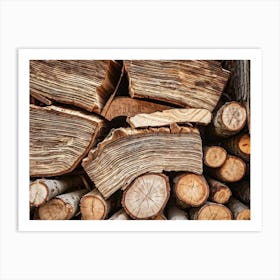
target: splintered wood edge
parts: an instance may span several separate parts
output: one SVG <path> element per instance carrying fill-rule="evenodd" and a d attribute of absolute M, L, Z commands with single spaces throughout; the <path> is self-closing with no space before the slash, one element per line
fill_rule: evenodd
<path fill-rule="evenodd" d="M 125 200 L 127 192 L 128 192 L 133 185 L 135 181 L 139 178 L 144 177 L 148 175 L 154 175 L 159 176 L 163 178 L 165 182 L 165 186 L 167 191 L 167 195 L 162 206 L 158 211 L 158 212 L 151 216 L 144 218 L 140 218 L 143 219 L 152 219 L 162 214 L 164 208 L 165 208 L 170 196 L 170 188 L 169 179 L 166 175 L 159 173 L 147 173 L 142 175 L 141 175 L 134 180 L 133 181 L 128 187 L 124 190 L 122 198 L 122 204 L 123 208 L 128 215 L 134 219 L 140 220 L 139 219 L 139 218 L 134 215 L 126 208 L 125 204 Z"/>
<path fill-rule="evenodd" d="M 47 186 L 44 182 L 43 180 L 38 179 L 36 180 L 30 184 L 29 189 L 29 195 L 30 207 L 34 207 L 33 206 L 37 207 L 44 204 L 45 203 L 47 198 L 48 198 L 49 192 L 49 190 Z M 36 202 L 39 196 L 40 200 Z"/>
<path fill-rule="evenodd" d="M 82 215 L 82 220 L 101 220 L 105 219 L 108 211 L 108 208 L 106 204 L 98 195 L 96 195 L 88 193 L 81 198 L 80 203 L 80 211 Z M 83 208 L 87 212 L 89 211 L 89 207 L 86 205 L 91 204 L 91 214 L 86 213 L 85 214 Z M 94 214 L 93 207 L 97 213 Z"/>
<path fill-rule="evenodd" d="M 74 110 L 65 108 L 58 107 L 53 105 L 45 107 L 41 107 L 36 105 L 30 104 L 30 109 L 35 109 L 37 110 L 53 112 L 57 114 L 63 115 L 69 117 L 69 115 L 74 116 L 83 120 L 86 120 L 95 125 L 94 133 L 93 134 L 90 140 L 88 145 L 85 149 L 83 153 L 79 156 L 72 166 L 62 171 L 49 174 L 41 173 L 32 174 L 31 176 L 36 177 L 48 177 L 64 175 L 65 174 L 73 171 L 85 156 L 87 155 L 94 144 L 99 133 L 101 129 L 101 128 L 106 126 L 107 121 L 98 116 L 88 112 L 78 110 Z"/>
<path fill-rule="evenodd" d="M 102 142 L 98 143 L 97 147 L 89 151 L 88 156 L 82 160 L 82 166 L 85 167 L 95 158 L 99 155 L 106 146 L 115 141 L 119 139 L 128 137 L 133 136 L 141 135 L 156 134 L 163 134 L 161 133 L 170 134 L 183 134 L 194 133 L 200 135 L 199 130 L 196 128 L 179 126 L 175 124 L 170 124 L 170 128 L 166 127 L 155 128 L 137 129 L 132 128 L 128 127 L 126 128 L 122 128 L 112 129 L 108 135 Z"/>
<path fill-rule="evenodd" d="M 211 209 L 209 208 L 214 208 L 216 213 L 214 213 L 214 219 L 217 215 L 216 212 L 220 212 L 221 209 L 224 213 L 223 217 L 227 218 L 225 220 L 231 220 L 233 219 L 233 215 L 229 208 L 223 205 L 224 204 L 212 203 L 207 203 L 201 207 L 198 212 L 197 217 L 198 220 L 209 220 L 209 218 L 204 219 L 206 218 L 204 217 L 209 217 L 209 213 L 211 218 L 213 216 L 213 212 L 209 210 Z M 220 218 L 219 220 L 221 220 Z M 221 219 L 223 220 L 225 219 Z"/>

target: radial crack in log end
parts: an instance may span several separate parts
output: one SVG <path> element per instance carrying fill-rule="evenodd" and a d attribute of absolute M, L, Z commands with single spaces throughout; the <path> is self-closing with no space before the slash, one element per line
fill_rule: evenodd
<path fill-rule="evenodd" d="M 55 106 L 41 107 L 34 105 L 30 105 L 30 176 L 34 177 L 38 177 L 42 176 L 46 177 L 62 175 L 73 171 L 88 152 L 95 144 L 100 134 L 104 132 L 107 123 L 102 119 L 96 115 L 83 112 L 77 110 L 67 109 Z"/>
<path fill-rule="evenodd" d="M 199 132 L 196 128 L 184 127 L 180 127 L 180 133 L 172 133 L 170 128 L 164 127 L 159 128 L 142 129 L 120 128 L 112 131 L 104 141 L 98 144 L 97 148 L 93 150 L 85 160 L 83 160 L 82 165 L 89 176 L 99 190 L 106 199 L 119 189 L 124 189 L 136 178 L 141 175 L 149 172 L 160 173 L 164 170 L 167 171 L 187 171 L 198 174 L 202 174 L 202 146 Z"/>
<path fill-rule="evenodd" d="M 132 97 L 146 98 L 163 101 L 183 107 L 202 108 L 207 109 L 212 112 L 216 105 L 224 89 L 229 77 L 229 71 L 221 68 L 221 63 L 216 61 L 196 60 L 128 60 L 124 62 L 129 81 L 129 92 Z"/>

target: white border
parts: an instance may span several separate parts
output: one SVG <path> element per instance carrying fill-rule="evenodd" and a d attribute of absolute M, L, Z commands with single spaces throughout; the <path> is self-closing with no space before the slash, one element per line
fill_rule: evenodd
<path fill-rule="evenodd" d="M 19 154 L 18 165 L 19 181 L 21 185 L 18 189 L 18 230 L 21 231 L 262 231 L 262 225 L 262 118 L 262 74 L 261 49 L 18 49 L 18 75 L 19 79 L 18 88 L 18 100 L 19 104 L 18 123 L 19 135 L 18 148 Z M 251 185 L 255 187 L 251 189 L 251 221 L 246 221 L 146 221 L 81 221 L 77 220 L 63 221 L 51 221 L 29 220 L 29 132 L 29 89 L 29 61 L 35 59 L 148 59 L 246 59 L 251 60 L 251 177 Z"/>

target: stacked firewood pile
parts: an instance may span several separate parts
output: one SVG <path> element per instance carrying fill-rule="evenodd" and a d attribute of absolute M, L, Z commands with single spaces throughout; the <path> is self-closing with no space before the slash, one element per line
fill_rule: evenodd
<path fill-rule="evenodd" d="M 134 219 L 157 220 L 246 220 L 250 219 L 250 61 L 192 60 L 138 60 L 116 61 L 78 60 L 32 60 L 30 64 L 30 219 L 53 220 L 81 219 L 86 220 L 129 220 Z"/>

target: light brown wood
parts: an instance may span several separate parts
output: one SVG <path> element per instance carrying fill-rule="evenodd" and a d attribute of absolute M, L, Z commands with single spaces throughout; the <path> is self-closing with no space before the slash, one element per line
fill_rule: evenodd
<path fill-rule="evenodd" d="M 149 101 L 127 97 L 121 96 L 116 96 L 108 106 L 107 110 L 102 111 L 102 115 L 108 120 L 110 121 L 114 119 L 115 118 L 123 116 L 128 117 L 132 117 L 138 114 L 143 113 L 153 113 L 153 112 L 166 110 L 172 108 L 171 106 L 165 105 L 160 104 Z"/>
<path fill-rule="evenodd" d="M 247 132 L 246 134 L 240 134 L 230 138 L 225 141 L 223 145 L 226 148 L 229 153 L 237 156 L 248 162 L 250 159 L 250 136 Z"/>
<path fill-rule="evenodd" d="M 225 149 L 219 146 L 206 146 L 203 148 L 204 154 L 203 161 L 205 165 L 212 168 L 216 168 L 222 166 L 224 163 L 227 157 L 227 153 Z"/>
<path fill-rule="evenodd" d="M 128 188 L 124 191 L 123 195 L 122 204 L 124 209 L 131 218 L 136 219 L 147 219 L 152 218 L 160 214 L 163 210 L 169 198 L 170 192 L 170 188 L 168 178 L 165 174 L 155 174 L 151 173 L 149 174 L 145 174 L 135 179 Z"/>
<path fill-rule="evenodd" d="M 193 220 L 232 220 L 232 214 L 229 208 L 228 208 L 222 204 L 207 202 L 207 203 L 200 207 L 196 208 L 191 208 L 189 211 L 190 218 Z"/>
<path fill-rule="evenodd" d="M 202 146 L 199 132 L 196 128 L 172 126 L 171 128 L 157 128 L 143 129 L 121 128 L 113 130 L 107 138 L 97 146 L 97 148 L 91 151 L 86 159 L 83 160 L 82 164 L 85 170 L 98 189 L 106 199 L 119 189 L 124 189 L 136 178 L 141 175 L 149 172 L 160 173 L 164 170 L 167 171 L 188 171 L 198 174 L 202 174 Z"/>
<path fill-rule="evenodd" d="M 46 105 L 52 105 L 52 101 L 45 97 L 40 94 L 40 91 L 38 91 L 34 89 L 30 91 L 30 96 L 34 98 L 38 101 Z"/>
<path fill-rule="evenodd" d="M 58 195 L 71 190 L 83 188 L 84 184 L 82 176 L 67 176 L 57 179 L 38 179 L 34 181 L 30 184 L 29 190 L 29 194 L 30 206 L 38 207 L 42 205 L 51 199 Z"/>
<path fill-rule="evenodd" d="M 210 170 L 210 174 L 217 179 L 223 182 L 228 183 L 236 182 L 240 180 L 244 177 L 246 170 L 246 165 L 244 161 L 236 156 L 228 155 L 226 160 L 224 164 L 220 167 L 216 169 Z"/>
<path fill-rule="evenodd" d="M 78 213 L 79 207 L 79 202 L 82 196 L 88 192 L 88 190 L 84 189 L 78 191 L 62 194 L 53 199 L 49 201 L 44 205 L 40 207 L 39 208 L 39 218 L 42 220 L 68 220 L 74 217 L 74 215 Z"/>
<path fill-rule="evenodd" d="M 210 192 L 209 196 L 209 200 L 216 203 L 224 204 L 228 202 L 232 194 L 231 189 L 226 185 L 220 182 L 209 177 L 206 178 L 209 185 Z"/>
<path fill-rule="evenodd" d="M 245 180 L 242 180 L 240 181 L 230 185 L 232 192 L 236 198 L 237 198 L 242 202 L 248 204 L 250 203 L 250 182 Z"/>
<path fill-rule="evenodd" d="M 216 105 L 223 91 L 229 77 L 229 71 L 222 69 L 220 62 L 209 60 L 128 60 L 124 62 L 125 69 L 128 75 L 129 83 L 129 92 L 132 97 L 146 98 L 168 102 L 182 107 L 203 108 L 212 112 Z"/>
<path fill-rule="evenodd" d="M 205 179 L 202 175 L 199 175 L 191 173 L 185 173 L 183 174 L 178 176 L 174 178 L 173 182 L 174 184 L 174 191 L 177 198 L 184 203 L 188 205 L 193 207 L 197 207 L 205 203 L 208 198 L 209 194 L 209 187 Z"/>
<path fill-rule="evenodd" d="M 228 137 L 236 134 L 245 126 L 246 122 L 246 110 L 240 103 L 233 101 L 232 102 L 228 102 L 223 105 L 216 113 L 213 118 L 214 132 L 217 136 L 222 137 Z"/>
<path fill-rule="evenodd" d="M 227 206 L 232 212 L 235 220 L 250 220 L 250 211 L 249 207 L 248 207 L 238 200 L 236 198 L 232 197 L 227 205 Z"/>
<path fill-rule="evenodd" d="M 110 220 L 131 220 L 131 219 L 127 213 L 126 213 L 124 209 L 120 209 L 119 211 L 112 215 L 109 219 Z"/>
<path fill-rule="evenodd" d="M 121 71 L 121 65 L 115 61 L 103 60 L 30 60 L 30 89 L 31 95 L 41 96 L 47 99 L 56 101 L 61 103 L 73 105 L 84 109 L 88 111 L 100 113 L 109 97 L 114 91 L 120 77 Z"/>
<path fill-rule="evenodd" d="M 167 206 L 167 219 L 170 220 L 188 220 L 188 213 L 185 211 L 177 207 L 174 200 L 172 198 L 171 200 Z"/>
<path fill-rule="evenodd" d="M 106 201 L 102 196 L 98 189 L 94 188 L 93 190 L 83 196 L 80 201 L 80 205 L 81 219 L 84 220 L 104 220 L 108 215 L 111 209 L 111 201 L 110 199 Z"/>
<path fill-rule="evenodd" d="M 30 105 L 30 176 L 35 177 L 47 177 L 61 175 L 68 173 L 74 170 L 98 139 L 106 129 L 106 122 L 98 116 L 81 111 L 54 106 L 41 107 L 34 105 Z"/>

